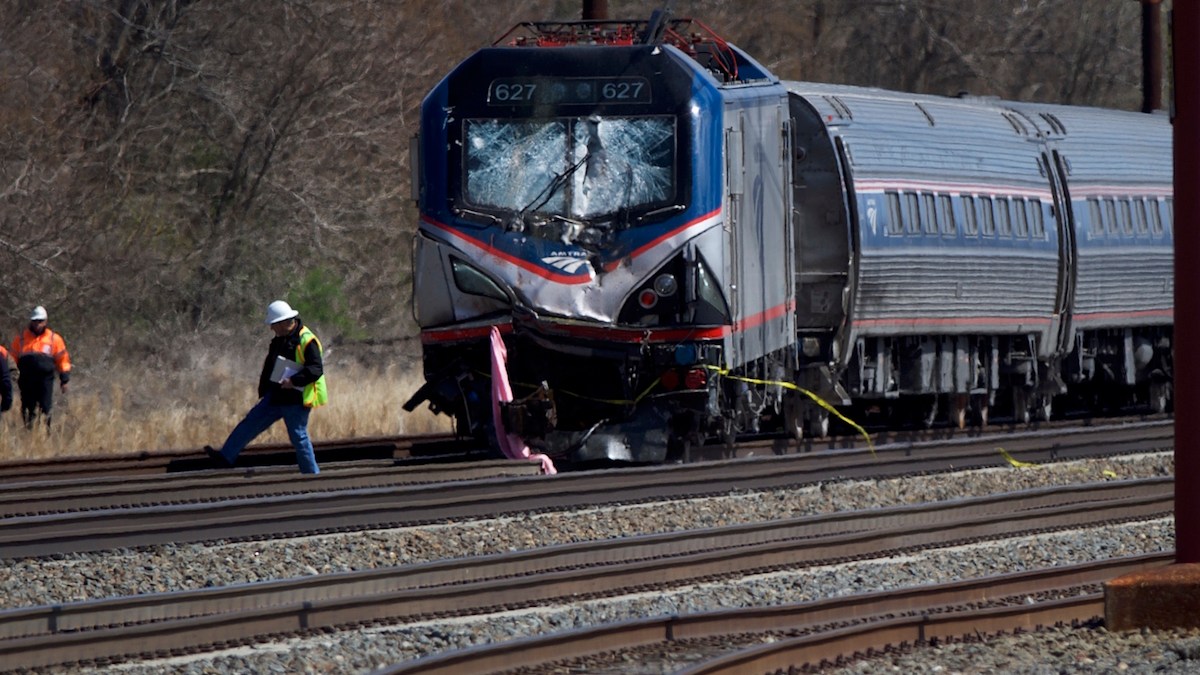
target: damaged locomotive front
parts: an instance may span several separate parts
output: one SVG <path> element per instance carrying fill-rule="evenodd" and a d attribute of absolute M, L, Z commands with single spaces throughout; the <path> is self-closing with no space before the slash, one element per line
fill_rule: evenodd
<path fill-rule="evenodd" d="M 711 376 L 727 364 L 732 317 L 726 279 L 731 265 L 723 209 L 726 192 L 722 177 L 723 107 L 717 84 L 730 75 L 697 62 L 700 44 L 724 55 L 711 63 L 735 64 L 727 45 L 713 46 L 714 38 L 685 37 L 679 22 L 662 25 L 672 37 L 666 45 L 638 21 L 523 25 L 526 33 L 467 58 L 430 93 L 423 106 L 421 135 L 413 146 L 421 220 L 414 248 L 414 311 L 422 332 L 426 384 L 405 406 L 410 410 L 423 401 L 456 419 L 459 434 L 485 438 L 494 433 L 488 384 L 491 355 L 485 338 L 494 326 L 503 336 L 516 400 L 504 404 L 502 424 L 549 454 L 581 461 L 596 459 L 660 462 L 719 429 L 723 395 Z M 785 99 L 777 83 L 763 80 L 775 107 Z"/>

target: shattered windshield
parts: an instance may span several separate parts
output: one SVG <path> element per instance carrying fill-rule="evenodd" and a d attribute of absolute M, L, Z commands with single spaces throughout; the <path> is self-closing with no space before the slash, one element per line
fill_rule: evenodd
<path fill-rule="evenodd" d="M 671 201 L 675 194 L 675 123 L 673 117 L 591 117 L 531 121 L 490 119 L 464 121 L 466 176 L 464 199 L 472 205 L 521 213 L 533 212 L 585 220 Z"/>

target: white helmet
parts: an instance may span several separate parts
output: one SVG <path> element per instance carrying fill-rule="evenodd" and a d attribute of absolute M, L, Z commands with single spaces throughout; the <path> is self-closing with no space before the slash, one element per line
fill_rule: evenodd
<path fill-rule="evenodd" d="M 36 306 L 32 311 L 30 317 L 30 321 L 46 320 L 48 317 L 46 309 L 42 306 Z"/>
<path fill-rule="evenodd" d="M 266 323 L 270 325 L 296 317 L 300 313 L 289 306 L 291 305 L 282 300 L 277 300 L 270 303 L 267 308 L 266 319 Z"/>

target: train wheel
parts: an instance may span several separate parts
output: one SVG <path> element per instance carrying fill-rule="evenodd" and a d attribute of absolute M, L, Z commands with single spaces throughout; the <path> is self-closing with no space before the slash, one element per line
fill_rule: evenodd
<path fill-rule="evenodd" d="M 804 406 L 797 395 L 790 393 L 785 397 L 783 404 L 784 412 L 784 423 L 786 432 L 793 438 L 798 441 L 803 439 L 805 418 L 804 411 Z"/>
<path fill-rule="evenodd" d="M 818 406 L 810 406 L 807 415 L 807 422 L 808 432 L 811 437 L 818 438 L 826 438 L 829 434 L 830 416 L 830 412 Z"/>
<path fill-rule="evenodd" d="M 1049 394 L 1039 394 L 1037 397 L 1037 403 L 1036 407 L 1037 417 L 1038 421 L 1050 421 L 1053 410 L 1053 396 Z"/>
<path fill-rule="evenodd" d="M 1155 382 L 1150 385 L 1149 391 L 1150 407 L 1155 414 L 1161 414 L 1167 411 L 1170 398 L 1169 391 L 1169 384 L 1162 382 Z"/>
<path fill-rule="evenodd" d="M 736 420 L 732 417 L 723 417 L 721 423 L 721 436 L 726 450 L 731 451 L 736 445 L 737 440 L 736 431 Z"/>
<path fill-rule="evenodd" d="M 1019 424 L 1028 424 L 1032 421 L 1031 406 L 1031 395 L 1029 391 L 1022 387 L 1014 388 L 1012 394 L 1013 411 L 1014 421 Z"/>
<path fill-rule="evenodd" d="M 929 429 L 933 427 L 937 417 L 939 406 L 939 397 L 935 394 L 930 396 L 924 401 L 918 399 L 919 410 L 921 410 L 923 415 L 922 424 L 925 429 Z"/>
<path fill-rule="evenodd" d="M 988 426 L 989 408 L 988 397 L 986 394 L 976 395 L 971 397 L 972 420 L 981 428 Z"/>
<path fill-rule="evenodd" d="M 956 425 L 960 430 L 965 428 L 967 420 L 967 413 L 969 405 L 969 395 L 965 394 L 954 394 L 951 398 L 951 423 Z"/>

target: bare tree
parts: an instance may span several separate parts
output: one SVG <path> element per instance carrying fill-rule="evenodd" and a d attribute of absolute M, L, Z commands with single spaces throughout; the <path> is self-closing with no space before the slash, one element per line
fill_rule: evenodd
<path fill-rule="evenodd" d="M 846 83 L 948 95 L 962 91 L 1010 98 L 1137 109 L 1140 74 L 1140 7 L 1130 0 L 883 0 L 759 0 L 748 3 L 719 0 L 677 0 L 674 13 L 696 17 L 744 49 L 782 78 Z M 649 12 L 643 3 L 610 1 L 610 14 L 636 18 Z"/>
<path fill-rule="evenodd" d="M 156 336 L 239 325 L 270 297 L 308 291 L 314 306 L 351 335 L 409 336 L 410 245 L 416 214 L 409 196 L 408 147 L 425 93 L 459 61 L 519 20 L 579 18 L 578 0 L 519 0 L 443 3 L 437 13 L 420 0 L 281 0 L 243 4 L 204 0 L 3 0 L 0 28 L 0 317 L 13 322 L 33 303 L 56 306 L 56 325 L 85 327 L 75 345 L 96 349 L 170 349 Z M 677 0 L 676 15 L 695 17 L 740 46 L 783 78 L 843 82 L 945 94 L 963 91 L 1007 97 L 1138 108 L 1140 11 L 1129 0 L 755 0 Z M 654 6 L 632 0 L 611 0 L 608 13 L 615 18 L 647 18 Z"/>

